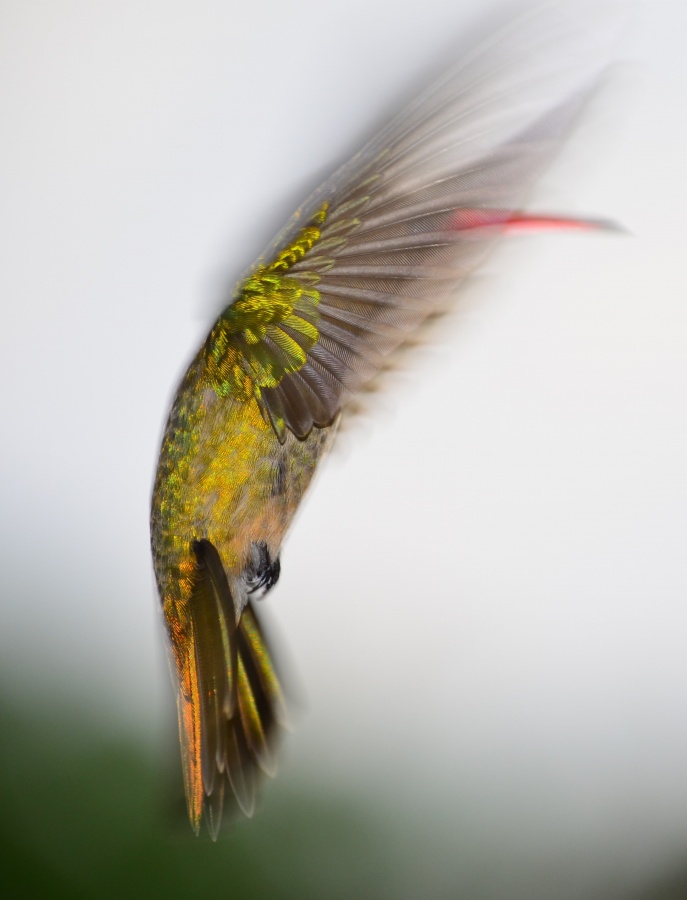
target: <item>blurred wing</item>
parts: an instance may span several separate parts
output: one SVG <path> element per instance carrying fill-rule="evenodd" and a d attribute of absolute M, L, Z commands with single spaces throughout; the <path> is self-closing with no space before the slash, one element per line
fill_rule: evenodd
<path fill-rule="evenodd" d="M 350 397 L 379 371 L 384 361 L 425 319 L 441 310 L 462 280 L 476 267 L 495 238 L 515 218 L 522 222 L 527 218 L 514 214 L 530 187 L 555 152 L 597 80 L 605 54 L 594 45 L 595 27 L 540 15 L 526 17 L 434 85 L 313 195 L 236 293 L 235 299 L 215 324 L 205 348 L 210 382 L 218 393 L 256 401 L 282 441 L 288 429 L 301 439 L 315 426 L 329 425 Z"/>
<path fill-rule="evenodd" d="M 197 832 L 204 816 L 213 839 L 217 836 L 224 806 L 234 806 L 250 817 L 254 809 L 257 783 L 261 775 L 274 773 L 274 753 L 280 726 L 285 723 L 285 709 L 281 690 L 261 628 L 250 603 L 245 608 L 238 623 L 228 583 L 218 553 L 210 541 L 202 540 L 194 544 L 196 562 L 190 606 L 193 639 L 189 654 L 191 677 L 186 680 L 196 687 L 187 695 L 179 693 L 182 752 L 187 797 L 192 825 Z"/>

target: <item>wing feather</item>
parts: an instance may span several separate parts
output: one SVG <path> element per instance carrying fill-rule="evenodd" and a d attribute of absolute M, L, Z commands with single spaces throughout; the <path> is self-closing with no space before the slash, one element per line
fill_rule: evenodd
<path fill-rule="evenodd" d="M 534 15 L 524 16 L 440 79 L 315 192 L 268 251 L 256 271 L 266 282 L 260 314 L 270 319 L 262 342 L 273 356 L 272 362 L 251 344 L 244 369 L 253 377 L 252 392 L 282 441 L 288 428 L 301 439 L 315 426 L 329 425 L 355 392 L 378 373 L 387 358 L 424 320 L 445 308 L 448 298 L 483 259 L 560 145 L 604 69 L 613 28 L 605 22 L 584 23 L 543 7 Z M 244 287 L 238 286 L 235 315 L 231 305 L 222 315 L 231 320 L 237 343 L 246 321 L 256 336 L 251 317 L 241 305 Z M 245 283 L 254 287 L 255 274 Z"/>

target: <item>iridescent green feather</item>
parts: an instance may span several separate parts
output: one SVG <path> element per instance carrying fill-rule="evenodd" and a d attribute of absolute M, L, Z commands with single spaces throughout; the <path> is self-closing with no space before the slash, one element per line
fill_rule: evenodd
<path fill-rule="evenodd" d="M 285 375 L 299 371 L 306 362 L 308 352 L 319 338 L 318 326 L 320 294 L 316 288 L 317 276 L 297 280 L 287 274 L 293 265 L 301 261 L 320 239 L 322 225 L 326 218 L 328 203 L 324 204 L 311 220 L 271 263 L 259 266 L 239 288 L 235 302 L 224 311 L 216 323 L 205 345 L 205 357 L 208 381 L 220 397 L 232 396 L 243 401 L 256 400 L 263 410 L 262 389 L 278 387 Z M 283 432 L 283 423 L 273 421 L 276 431 Z"/>

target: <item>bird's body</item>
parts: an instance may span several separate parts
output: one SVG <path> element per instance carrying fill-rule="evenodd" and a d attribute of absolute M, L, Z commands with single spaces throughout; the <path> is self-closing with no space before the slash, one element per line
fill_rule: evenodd
<path fill-rule="evenodd" d="M 350 399 L 382 369 L 385 359 L 429 318 L 444 309 L 462 280 L 475 268 L 497 236 L 512 228 L 565 224 L 565 220 L 517 213 L 525 193 L 555 152 L 593 84 L 586 73 L 578 77 L 561 47 L 561 28 L 547 30 L 548 54 L 537 77 L 532 76 L 528 45 L 541 49 L 543 36 L 528 23 L 449 73 L 331 178 L 306 203 L 238 287 L 185 374 L 175 398 L 164 435 L 153 497 L 151 524 L 154 564 L 176 680 L 186 793 L 192 825 L 197 830 L 203 817 L 215 835 L 228 797 L 249 814 L 253 809 L 257 775 L 273 770 L 275 745 L 284 717 L 282 692 L 251 600 L 277 582 L 283 538 Z"/>
<path fill-rule="evenodd" d="M 154 494 L 152 540 L 156 573 L 166 614 L 175 609 L 183 620 L 184 586 L 183 574 L 188 568 L 192 541 L 207 539 L 218 549 L 229 579 L 245 606 L 248 591 L 255 589 L 277 563 L 283 538 L 315 471 L 318 461 L 330 443 L 334 429 L 313 429 L 302 442 L 289 433 L 283 444 L 278 440 L 270 424 L 263 419 L 257 403 L 219 397 L 206 380 L 202 353 L 191 365 L 178 392 L 164 436 Z"/>
<path fill-rule="evenodd" d="M 219 398 L 205 382 L 202 357 L 193 361 L 179 390 L 164 437 L 153 503 L 152 542 L 156 573 L 179 690 L 180 736 L 184 753 L 186 788 L 192 821 L 197 826 L 205 799 L 200 761 L 202 744 L 208 740 L 199 691 L 204 690 L 198 671 L 202 651 L 197 632 L 205 627 L 220 643 L 218 657 L 228 660 L 231 654 L 222 643 L 221 628 L 230 633 L 233 615 L 240 616 L 251 592 L 272 587 L 279 574 L 279 553 L 285 532 L 312 477 L 319 458 L 329 442 L 330 432 L 316 430 L 303 442 L 291 437 L 281 444 L 254 404 Z M 215 548 L 225 571 L 228 589 L 225 608 L 212 610 L 213 622 L 208 626 L 199 618 L 197 596 L 198 550 L 201 540 Z M 254 785 L 248 785 L 238 804 L 249 814 L 254 802 Z M 281 700 L 279 684 L 273 682 L 274 697 L 264 702 L 277 705 Z M 261 636 L 256 646 L 257 654 L 266 652 Z M 237 757 L 249 752 L 247 748 L 237 748 Z M 260 737 L 268 750 L 269 735 Z M 228 676 L 225 688 L 230 691 Z"/>

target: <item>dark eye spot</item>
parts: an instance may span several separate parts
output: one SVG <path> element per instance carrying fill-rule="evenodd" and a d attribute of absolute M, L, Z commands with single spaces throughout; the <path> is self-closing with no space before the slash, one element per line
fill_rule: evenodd
<path fill-rule="evenodd" d="M 258 599 L 262 598 L 278 581 L 280 573 L 280 561 L 278 557 L 273 560 L 265 542 L 252 542 L 251 547 L 251 559 L 242 574 L 248 593 Z"/>

